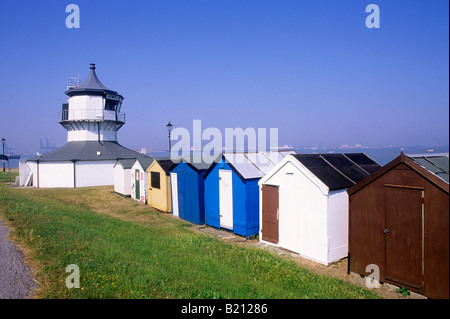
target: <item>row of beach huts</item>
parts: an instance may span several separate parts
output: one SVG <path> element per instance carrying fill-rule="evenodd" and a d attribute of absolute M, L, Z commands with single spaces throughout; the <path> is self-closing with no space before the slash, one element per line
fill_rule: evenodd
<path fill-rule="evenodd" d="M 435 155 L 406 155 L 402 153 L 396 159 L 382 167 L 364 153 L 326 154 L 298 154 L 293 151 L 271 151 L 267 152 L 224 152 L 215 161 L 195 163 L 185 160 L 175 163 L 168 158 L 143 158 L 118 160 L 114 167 L 114 191 L 144 203 L 160 211 L 172 214 L 191 223 L 225 229 L 245 237 L 258 235 L 261 242 L 289 250 L 326 266 L 348 256 L 348 271 L 366 276 L 371 273 L 367 266 L 376 265 L 379 269 L 380 281 L 406 287 L 431 298 L 449 298 L 449 154 Z"/>

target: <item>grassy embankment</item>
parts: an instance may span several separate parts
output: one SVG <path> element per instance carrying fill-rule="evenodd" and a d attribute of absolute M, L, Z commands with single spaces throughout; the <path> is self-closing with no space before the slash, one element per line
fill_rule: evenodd
<path fill-rule="evenodd" d="M 8 178 L 7 173 L 0 172 L 0 215 L 7 224 L 12 227 L 11 237 L 26 251 L 28 261 L 34 270 L 34 275 L 40 285 L 35 297 L 42 298 L 374 298 L 378 297 L 369 291 L 344 281 L 311 273 L 290 260 L 261 249 L 236 246 L 190 230 L 191 224 L 151 210 L 146 206 L 114 194 L 111 187 L 68 189 L 15 189 L 5 184 Z M 77 264 L 80 270 L 81 288 L 69 289 L 64 285 L 68 274 L 65 270 L 68 264 Z"/>

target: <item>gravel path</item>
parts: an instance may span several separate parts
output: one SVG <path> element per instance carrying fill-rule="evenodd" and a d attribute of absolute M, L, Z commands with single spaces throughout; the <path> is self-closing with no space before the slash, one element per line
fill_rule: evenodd
<path fill-rule="evenodd" d="M 3 223 L 0 218 L 0 299 L 23 299 L 30 298 L 30 292 L 37 286 L 31 276 L 30 268 L 24 261 L 24 255 L 8 238 L 9 230 Z"/>

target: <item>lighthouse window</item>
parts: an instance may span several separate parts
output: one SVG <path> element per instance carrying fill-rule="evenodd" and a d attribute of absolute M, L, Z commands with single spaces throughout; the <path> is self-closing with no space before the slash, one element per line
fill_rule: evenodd
<path fill-rule="evenodd" d="M 105 102 L 105 110 L 107 110 L 116 111 L 118 107 L 119 101 L 117 100 L 106 99 Z"/>

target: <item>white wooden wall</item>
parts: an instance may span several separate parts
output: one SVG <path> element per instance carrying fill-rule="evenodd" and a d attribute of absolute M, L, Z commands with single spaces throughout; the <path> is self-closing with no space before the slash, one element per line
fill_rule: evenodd
<path fill-rule="evenodd" d="M 328 255 L 327 259 L 328 263 L 336 261 L 347 256 L 348 256 L 348 198 L 347 189 L 344 190 L 332 191 L 329 196 L 328 203 L 328 232 L 329 240 Z"/>
<path fill-rule="evenodd" d="M 123 195 L 127 196 L 131 195 L 131 177 L 130 175 L 131 169 L 125 169 L 119 164 L 118 164 L 113 168 L 114 174 L 114 191 Z"/>
<path fill-rule="evenodd" d="M 137 161 L 136 162 L 132 167 L 130 173 L 130 188 L 131 196 L 133 199 L 146 203 L 147 199 L 147 173 Z M 134 188 L 135 187 L 136 187 L 134 174 L 136 169 L 140 170 L 139 171 L 140 191 L 140 197 L 142 198 L 136 198 L 136 194 Z M 134 185 L 133 187 L 131 187 L 133 184 Z M 132 191 L 131 188 L 133 189 Z"/>
<path fill-rule="evenodd" d="M 305 257 L 319 262 L 324 264 L 328 264 L 328 224 L 327 220 L 328 190 L 323 183 L 308 171 L 299 169 L 298 166 L 289 161 L 282 161 L 275 172 L 268 179 L 266 175 L 264 184 L 279 186 L 279 241 L 278 246 L 282 247 L 297 253 Z M 262 205 L 260 205 L 260 225 L 262 225 Z M 260 239 L 262 242 L 262 235 L 260 232 Z"/>

